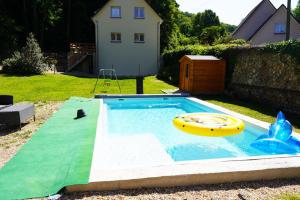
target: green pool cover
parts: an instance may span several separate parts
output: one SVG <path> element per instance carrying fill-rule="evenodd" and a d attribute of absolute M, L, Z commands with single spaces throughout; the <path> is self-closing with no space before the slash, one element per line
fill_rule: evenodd
<path fill-rule="evenodd" d="M 11 199 L 18 199 L 44 197 L 55 194 L 64 187 L 69 185 L 84 184 L 88 183 L 90 171 L 99 110 L 99 100 L 78 98 L 72 98 L 66 101 L 60 110 L 41 127 L 28 143 L 24 145 L 14 158 L 5 165 L 0 171 L 0 200 Z M 83 118 L 75 120 L 76 113 L 77 109 L 84 109 L 87 116 Z"/>

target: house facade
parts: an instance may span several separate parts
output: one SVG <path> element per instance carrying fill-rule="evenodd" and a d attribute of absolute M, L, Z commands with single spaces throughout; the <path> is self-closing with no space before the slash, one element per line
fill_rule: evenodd
<path fill-rule="evenodd" d="M 286 37 L 286 24 L 287 8 L 282 4 L 277 10 L 273 5 L 270 0 L 263 0 L 252 10 L 240 24 L 234 32 L 233 31 L 232 37 L 236 39 L 243 39 L 254 45 L 259 45 L 284 41 Z M 290 35 L 290 39 L 295 39 L 300 38 L 300 24 L 291 14 Z"/>
<path fill-rule="evenodd" d="M 95 25 L 96 45 L 96 67 L 102 69 L 107 69 L 114 68 L 118 76 L 127 76 L 150 75 L 155 74 L 158 72 L 160 65 L 160 26 L 162 22 L 161 18 L 158 15 L 145 0 L 109 0 L 95 15 L 92 19 Z"/>

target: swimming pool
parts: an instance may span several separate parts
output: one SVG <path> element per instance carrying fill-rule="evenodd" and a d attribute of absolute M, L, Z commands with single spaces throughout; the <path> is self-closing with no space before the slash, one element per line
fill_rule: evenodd
<path fill-rule="evenodd" d="M 259 180 L 268 180 L 280 178 L 290 178 L 300 177 L 300 162 L 299 135 L 294 133 L 290 144 L 295 146 L 296 151 L 292 154 L 287 152 L 275 153 L 267 153 L 254 147 L 250 144 L 260 137 L 267 135 L 269 124 L 192 97 L 186 97 L 153 95 L 139 96 L 111 96 L 99 97 L 100 111 L 89 180 L 89 184 L 68 186 L 66 191 L 88 191 L 129 189 L 145 187 L 164 187 L 222 183 Z M 179 115 L 193 112 L 205 112 L 224 113 L 243 120 L 246 126 L 245 130 L 239 135 L 224 137 L 206 137 L 190 135 L 176 129 L 172 123 L 173 118 Z"/>
<path fill-rule="evenodd" d="M 164 149 L 171 157 L 175 161 L 181 161 L 200 160 L 222 158 L 237 158 L 253 156 L 265 156 L 269 154 L 253 147 L 251 145 L 257 138 L 267 133 L 267 130 L 246 122 L 246 128 L 241 134 L 225 137 L 210 137 L 198 136 L 187 134 L 175 128 L 172 121 L 176 116 L 187 113 L 203 112 L 222 113 L 221 111 L 212 108 L 198 103 L 187 98 L 182 98 L 140 98 L 118 99 L 105 99 L 104 102 L 107 118 L 105 129 L 106 136 L 118 136 L 122 137 L 146 134 L 150 134 L 157 138 Z M 295 145 L 298 153 L 300 152 L 300 148 Z"/>

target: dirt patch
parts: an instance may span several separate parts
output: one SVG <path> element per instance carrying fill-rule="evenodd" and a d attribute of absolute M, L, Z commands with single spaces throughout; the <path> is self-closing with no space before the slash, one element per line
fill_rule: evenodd
<path fill-rule="evenodd" d="M 60 102 L 51 102 L 43 103 L 45 102 L 40 102 L 35 104 L 36 110 L 36 121 L 33 121 L 33 119 L 30 119 L 27 124 L 23 125 L 21 131 L 17 128 L 13 129 L 8 129 L 4 127 L 0 127 L 0 168 L 2 168 L 18 151 L 32 136 L 37 129 L 55 112 L 57 111 L 62 103 Z"/>

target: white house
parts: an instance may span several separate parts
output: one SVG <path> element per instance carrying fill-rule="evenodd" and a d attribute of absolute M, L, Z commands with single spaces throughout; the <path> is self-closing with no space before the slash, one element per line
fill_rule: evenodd
<path fill-rule="evenodd" d="M 160 27 L 162 20 L 158 15 L 145 0 L 109 0 L 95 15 L 92 19 L 95 25 L 96 45 L 96 66 L 101 69 L 114 68 L 116 71 L 118 76 L 126 76 L 149 75 L 156 74 L 160 66 Z"/>

